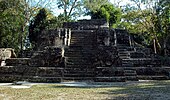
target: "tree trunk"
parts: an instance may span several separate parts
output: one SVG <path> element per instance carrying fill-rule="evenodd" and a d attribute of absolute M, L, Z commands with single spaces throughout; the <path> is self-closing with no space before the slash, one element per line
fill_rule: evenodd
<path fill-rule="evenodd" d="M 153 39 L 154 47 L 154 53 L 157 54 L 157 51 L 155 38 Z"/>
<path fill-rule="evenodd" d="M 166 51 L 166 41 L 168 40 L 165 39 L 163 44 L 164 56 L 168 55 L 167 54 Z"/>
<path fill-rule="evenodd" d="M 164 45 L 163 43 L 164 52 L 164 56 L 168 55 L 167 54 L 167 48 L 166 50 L 167 46 L 167 44 L 169 37 L 169 33 L 164 39 Z"/>

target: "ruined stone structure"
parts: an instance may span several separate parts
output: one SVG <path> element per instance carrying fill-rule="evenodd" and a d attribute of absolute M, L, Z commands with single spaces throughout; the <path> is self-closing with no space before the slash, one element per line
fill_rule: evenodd
<path fill-rule="evenodd" d="M 71 22 L 63 24 L 63 28 L 60 29 L 44 31 L 39 38 L 38 47 L 37 51 L 25 51 L 24 56 L 26 58 L 9 58 L 5 60 L 7 66 L 0 66 L 0 74 L 1 76 L 0 81 L 6 82 L 7 81 L 11 81 L 24 80 L 38 82 L 58 82 L 66 80 L 79 80 L 77 81 L 86 80 L 90 80 L 98 82 L 107 82 L 124 81 L 144 79 L 169 79 L 170 67 L 162 67 L 160 59 L 153 55 L 148 48 L 137 46 L 127 31 L 119 29 L 111 29 L 107 26 L 109 26 L 105 20 L 81 20 L 77 22 Z"/>

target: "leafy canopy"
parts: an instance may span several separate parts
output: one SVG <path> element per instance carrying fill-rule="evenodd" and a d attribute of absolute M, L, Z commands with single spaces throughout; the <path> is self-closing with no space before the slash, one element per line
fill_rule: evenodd
<path fill-rule="evenodd" d="M 90 14 L 92 19 L 106 19 L 109 23 L 110 27 L 113 27 L 113 25 L 119 22 L 120 22 L 121 17 L 121 13 L 122 14 L 120 9 L 115 7 L 113 6 L 115 5 L 109 4 L 104 4 L 106 5 L 102 5 L 98 10 L 94 11 L 90 11 L 89 14 Z"/>
<path fill-rule="evenodd" d="M 31 19 L 31 22 L 29 26 L 29 36 L 28 36 L 31 43 L 32 43 L 33 47 L 36 46 L 38 38 L 38 37 L 45 28 L 46 30 L 47 16 L 46 11 L 43 7 L 35 17 L 32 21 Z"/>
<path fill-rule="evenodd" d="M 14 48 L 17 52 L 19 49 L 19 45 L 18 47 L 19 43 L 20 35 L 18 35 L 22 32 L 21 27 L 22 23 L 24 23 L 24 18 L 23 16 L 24 12 L 23 10 L 24 6 L 22 5 L 24 1 L 22 0 L 1 0 L 0 3 L 0 9 L 1 7 L 0 12 L 0 47 L 9 48 Z"/>

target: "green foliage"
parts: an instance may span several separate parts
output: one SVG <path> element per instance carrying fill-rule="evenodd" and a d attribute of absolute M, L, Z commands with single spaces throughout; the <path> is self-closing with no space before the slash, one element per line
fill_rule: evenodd
<path fill-rule="evenodd" d="M 24 13 L 23 9 L 23 5 L 21 4 L 25 1 L 21 0 L 1 0 L 0 3 L 0 9 L 1 7 L 0 12 L 0 47 L 8 48 L 6 47 L 14 48 L 17 52 L 19 49 L 19 41 L 20 37 L 19 33 L 20 35 L 22 31 L 21 29 L 21 26 L 24 21 L 23 13 Z"/>
<path fill-rule="evenodd" d="M 110 26 L 113 27 L 113 25 L 119 22 L 120 22 L 121 17 L 121 13 L 122 14 L 120 9 L 115 7 L 111 4 L 105 4 L 107 5 L 102 5 L 99 9 L 95 11 L 92 11 L 88 14 L 90 14 L 92 19 L 102 19 L 102 18 L 107 20 L 108 21 Z"/>
<path fill-rule="evenodd" d="M 64 17 L 65 21 L 69 21 L 71 19 L 76 19 L 82 15 L 83 13 L 82 9 L 83 1 L 84 0 L 57 0 L 57 2 L 58 8 L 63 10 L 63 14 L 60 14 L 64 16 L 62 17 Z"/>
<path fill-rule="evenodd" d="M 47 26 L 48 24 L 47 29 L 52 29 L 61 28 L 64 22 L 65 22 L 65 18 L 61 13 L 58 17 L 54 17 L 48 20 Z"/>
<path fill-rule="evenodd" d="M 36 17 L 32 20 L 31 21 L 30 25 L 29 26 L 29 36 L 28 36 L 30 40 L 31 44 L 32 42 L 33 47 L 36 46 L 38 38 L 38 37 L 45 28 L 46 30 L 47 18 L 46 10 L 44 8 L 42 9 L 41 9 L 37 15 L 38 16 L 34 16 Z"/>
<path fill-rule="evenodd" d="M 100 9 L 102 5 L 105 5 L 111 3 L 107 0 L 84 0 L 84 7 L 87 11 L 85 12 L 93 11 L 91 12 L 95 12 Z"/>
<path fill-rule="evenodd" d="M 147 41 L 147 44 L 152 46 L 156 54 L 157 53 L 161 53 L 161 50 L 165 49 L 167 41 L 168 41 L 168 37 L 170 37 L 169 32 L 170 20 L 170 13 L 169 15 L 170 9 L 170 1 L 168 0 L 159 0 L 159 2 L 152 0 L 130 0 L 132 1 L 137 5 L 135 6 L 131 5 L 133 6 L 127 5 L 123 10 L 124 12 L 122 20 L 118 27 L 121 28 L 126 29 L 132 33 L 136 33 L 137 34 L 142 35 L 145 37 L 145 41 Z M 144 9 L 140 6 L 142 5 L 146 7 L 145 9 Z"/>

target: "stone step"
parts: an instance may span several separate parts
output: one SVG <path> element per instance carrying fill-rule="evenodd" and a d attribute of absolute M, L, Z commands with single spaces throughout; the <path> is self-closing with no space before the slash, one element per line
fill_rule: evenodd
<path fill-rule="evenodd" d="M 124 75 L 127 76 L 136 76 L 137 75 L 136 70 L 133 70 L 129 68 L 130 69 L 124 69 Z"/>
<path fill-rule="evenodd" d="M 127 44 L 117 43 L 117 46 L 120 47 L 126 47 L 130 45 L 128 44 Z"/>
<path fill-rule="evenodd" d="M 119 58 L 124 59 L 129 59 L 131 57 L 127 56 L 119 56 Z"/>
<path fill-rule="evenodd" d="M 126 49 L 117 49 L 117 52 L 120 53 L 129 53 L 130 55 L 131 52 L 135 52 L 134 51 Z"/>
<path fill-rule="evenodd" d="M 72 30 L 72 32 L 71 30 L 72 34 L 93 34 L 97 31 L 93 30 Z"/>
<path fill-rule="evenodd" d="M 78 80 L 78 81 L 91 80 L 91 82 L 94 78 L 94 76 L 90 77 L 66 77 L 66 76 L 61 79 L 64 81 L 73 81 Z"/>
<path fill-rule="evenodd" d="M 137 76 L 124 76 L 126 77 L 126 81 L 138 81 L 139 80 Z"/>
<path fill-rule="evenodd" d="M 124 50 L 122 49 L 129 51 L 134 51 L 134 48 L 129 46 L 117 46 L 117 50 L 118 49 L 122 50 L 120 49 Z"/>
<path fill-rule="evenodd" d="M 64 60 L 69 63 L 72 62 L 77 62 L 83 64 L 83 63 L 87 63 L 92 62 L 86 59 L 80 59 L 82 58 L 76 60 L 74 59 L 70 59 Z"/>
<path fill-rule="evenodd" d="M 12 66 L 25 65 L 29 65 L 29 64 L 31 60 L 30 58 L 9 58 L 5 60 L 6 66 Z"/>
<path fill-rule="evenodd" d="M 30 82 L 39 82 L 43 83 L 41 82 L 46 83 L 51 83 L 58 82 L 56 83 L 61 82 L 62 82 L 62 78 L 64 77 L 60 76 L 62 77 L 46 77 L 34 76 L 36 77 L 31 77 L 27 79 L 26 80 Z"/>
<path fill-rule="evenodd" d="M 69 48 L 69 50 L 77 50 L 75 49 L 80 50 L 94 50 L 95 47 L 93 46 L 82 46 L 70 45 Z M 67 49 L 66 48 L 66 50 L 67 50 Z"/>
<path fill-rule="evenodd" d="M 96 51 L 92 51 L 90 50 L 88 51 L 66 51 L 63 53 L 68 54 L 73 54 L 77 55 L 77 54 L 81 55 L 85 54 L 89 55 L 87 54 L 91 54 Z"/>
<path fill-rule="evenodd" d="M 118 56 L 129 56 L 130 58 L 130 54 L 128 53 L 118 53 Z"/>
<path fill-rule="evenodd" d="M 65 60 L 70 60 L 68 61 L 72 60 L 74 61 L 77 60 L 89 60 L 93 58 L 96 58 L 94 57 L 93 57 L 89 59 L 89 57 L 85 56 L 83 57 L 65 57 Z"/>
<path fill-rule="evenodd" d="M 75 74 L 90 74 L 88 73 L 94 74 L 94 70 L 92 70 L 89 68 L 84 68 L 87 70 L 81 70 L 82 68 L 77 69 L 79 68 L 75 69 L 71 68 L 66 68 L 63 72 L 68 74 L 72 74 L 70 73 Z"/>
<path fill-rule="evenodd" d="M 90 60 L 94 59 L 94 57 L 88 58 L 90 57 L 86 56 L 78 57 L 80 56 L 76 57 L 78 56 L 70 57 L 68 56 L 64 58 L 66 59 L 64 60 L 69 61 L 84 61 L 82 60 L 87 61 L 92 61 Z"/>
<path fill-rule="evenodd" d="M 73 73 L 75 74 L 71 73 L 64 73 L 64 77 L 93 77 L 95 75 L 92 73 Z"/>
<path fill-rule="evenodd" d="M 141 80 L 168 80 L 170 78 L 168 76 L 164 75 L 153 75 L 155 76 L 147 75 L 137 75 L 137 78 Z"/>
<path fill-rule="evenodd" d="M 125 76 L 136 76 L 137 75 L 135 71 L 134 73 L 124 73 Z"/>
<path fill-rule="evenodd" d="M 129 51 L 126 49 L 118 49 L 120 48 L 117 49 L 118 53 L 128 53 L 131 54 L 129 53 L 133 51 Z"/>
<path fill-rule="evenodd" d="M 126 73 L 136 73 L 136 71 L 135 70 L 127 69 L 123 71 Z"/>
<path fill-rule="evenodd" d="M 72 64 L 66 63 L 65 66 L 65 68 L 93 68 L 92 64 Z"/>
<path fill-rule="evenodd" d="M 88 48 L 86 47 L 90 48 L 94 48 L 95 47 L 94 43 L 78 43 L 74 42 L 76 43 L 70 43 L 70 46 L 81 46 L 85 48 Z"/>
<path fill-rule="evenodd" d="M 94 46 L 93 45 L 85 44 L 70 44 L 70 46 L 80 46 L 86 48 L 84 47 L 89 48 L 93 48 Z"/>
<path fill-rule="evenodd" d="M 70 45 L 85 46 L 90 46 L 94 44 L 93 42 L 89 43 L 91 42 L 79 42 L 75 41 L 77 42 L 71 42 Z"/>
<path fill-rule="evenodd" d="M 89 61 L 90 62 L 83 62 L 71 61 L 66 61 L 68 60 L 65 61 L 66 65 L 76 65 L 74 66 L 79 65 L 91 65 L 93 63 Z"/>
<path fill-rule="evenodd" d="M 127 52 L 127 49 L 122 48 L 124 49 L 117 48 L 117 51 L 120 52 Z"/>
<path fill-rule="evenodd" d="M 19 81 L 24 80 L 22 81 L 36 82 L 61 82 L 61 78 L 63 77 L 55 77 L 57 76 L 53 77 L 44 77 L 36 76 L 28 75 L 30 76 L 26 75 L 28 76 L 18 75 L 3 75 L 2 77 L 1 75 L 0 82 L 10 82 Z"/>
<path fill-rule="evenodd" d="M 70 40 L 72 41 L 76 41 L 83 42 L 95 42 L 93 38 L 86 37 L 82 38 L 77 37 L 77 40 L 75 37 Z M 87 40 L 88 40 L 89 41 L 87 41 Z"/>
<path fill-rule="evenodd" d="M 164 68 L 165 70 L 170 72 L 170 67 L 166 66 L 162 66 L 163 70 Z"/>
<path fill-rule="evenodd" d="M 143 67 L 141 66 L 152 67 L 160 67 L 161 66 L 161 62 L 157 62 L 152 60 L 149 58 L 124 58 L 123 57 L 122 62 L 131 63 L 133 63 L 134 66 L 140 66 Z"/>
<path fill-rule="evenodd" d="M 93 41 L 94 41 L 94 37 L 91 35 L 87 35 L 77 34 L 73 34 L 71 38 L 72 41 L 72 39 L 75 40 L 73 39 L 78 40 L 88 40 L 86 39 Z"/>
<path fill-rule="evenodd" d="M 75 68 L 92 68 L 94 67 L 90 64 L 85 64 L 79 65 L 81 64 L 76 65 L 72 64 L 67 64 L 66 62 L 65 68 L 70 69 Z M 83 70 L 84 69 L 82 69 L 82 70 Z"/>
<path fill-rule="evenodd" d="M 84 35 L 78 34 L 74 34 L 73 36 L 72 34 L 71 40 L 87 40 L 87 39 L 91 41 L 95 41 L 94 37 L 90 35 Z"/>
<path fill-rule="evenodd" d="M 95 35 L 88 33 L 90 34 L 80 33 L 74 33 L 70 36 L 74 38 L 76 37 L 79 38 L 79 37 L 84 38 L 82 37 L 91 38 Z"/>
<path fill-rule="evenodd" d="M 145 57 L 144 53 L 138 52 L 131 52 L 130 55 L 131 58 L 144 58 Z"/>
<path fill-rule="evenodd" d="M 93 48 L 89 48 L 82 46 L 69 46 L 69 48 L 66 48 L 65 51 L 83 51 L 90 50 L 94 50 L 94 46 Z"/>
<path fill-rule="evenodd" d="M 123 76 L 116 76 L 114 77 L 95 77 L 94 80 L 96 82 L 125 82 L 126 78 Z"/>
<path fill-rule="evenodd" d="M 95 52 L 97 51 L 90 48 L 88 50 L 84 49 L 74 50 L 76 49 L 65 50 L 65 53 L 90 53 Z"/>
<path fill-rule="evenodd" d="M 136 61 L 149 61 L 150 63 L 151 59 L 152 58 L 131 58 L 129 59 L 123 59 L 123 61 L 129 62 L 133 61 L 131 62 Z"/>
<path fill-rule="evenodd" d="M 90 36 L 91 35 L 87 36 L 83 36 L 75 35 L 74 37 L 74 34 L 71 38 L 71 40 L 87 40 L 87 39 L 91 41 L 94 41 L 94 37 Z"/>
<path fill-rule="evenodd" d="M 80 39 L 82 40 L 73 40 L 71 39 L 70 43 L 88 43 L 92 44 L 93 43 L 97 43 L 94 41 L 88 40 L 88 42 L 86 38 L 86 40 Z"/>
<path fill-rule="evenodd" d="M 133 67 L 133 64 L 131 63 L 122 63 L 122 67 Z"/>
<path fill-rule="evenodd" d="M 91 51 L 89 52 L 93 51 L 92 48 L 89 48 L 89 50 L 85 49 L 87 48 L 77 49 L 77 50 L 74 48 L 70 48 L 68 51 L 66 48 L 65 52 L 69 52 L 73 53 L 71 52 L 76 53 L 77 51 L 77 53 L 81 52 L 79 53 L 83 52 L 87 52 Z"/>
<path fill-rule="evenodd" d="M 94 73 L 94 70 L 90 68 L 65 68 L 63 72 L 66 73 L 78 73 L 76 72 L 80 73 L 89 72 L 90 73 Z"/>
<path fill-rule="evenodd" d="M 65 53 L 64 56 L 67 57 L 91 57 L 93 55 L 89 54 L 79 54 L 69 53 Z"/>

